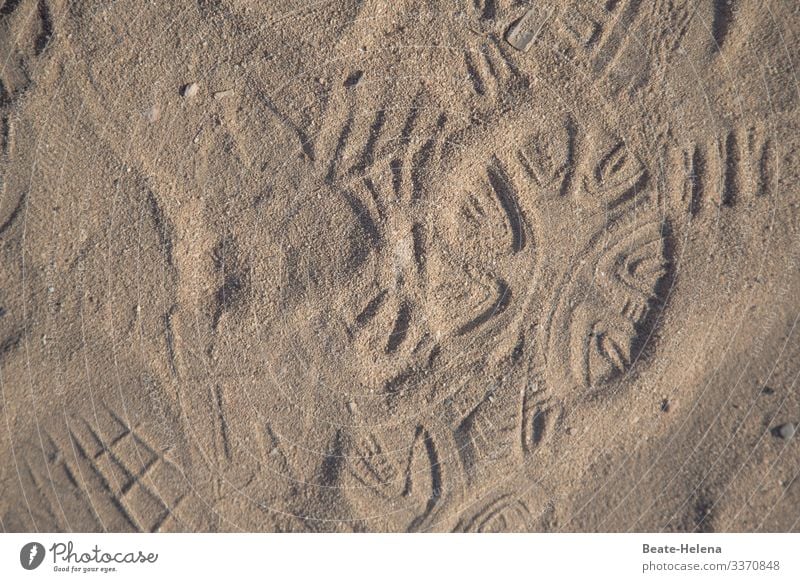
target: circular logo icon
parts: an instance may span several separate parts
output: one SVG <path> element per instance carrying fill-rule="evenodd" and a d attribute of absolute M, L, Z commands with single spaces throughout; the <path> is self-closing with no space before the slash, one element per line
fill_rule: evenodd
<path fill-rule="evenodd" d="M 45 549 L 43 545 L 37 542 L 30 542 L 23 546 L 20 552 L 20 562 L 23 568 L 27 570 L 33 570 L 40 566 L 44 559 L 45 555 Z"/>

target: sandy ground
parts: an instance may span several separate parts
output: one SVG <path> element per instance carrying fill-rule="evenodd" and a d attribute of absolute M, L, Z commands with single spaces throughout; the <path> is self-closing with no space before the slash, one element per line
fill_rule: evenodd
<path fill-rule="evenodd" d="M 195 2 L 0 0 L 0 530 L 15 531 L 800 531 L 800 415 L 798 317 L 800 274 L 798 41 L 800 6 L 791 0 L 629 0 L 542 2 L 511 0 L 299 1 L 199 0 Z"/>

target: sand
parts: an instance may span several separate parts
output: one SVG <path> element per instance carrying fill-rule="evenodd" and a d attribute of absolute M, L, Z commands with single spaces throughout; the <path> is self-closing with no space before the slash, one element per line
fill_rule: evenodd
<path fill-rule="evenodd" d="M 800 11 L 786 0 L 430 1 L 255 2 L 224 0 L 188 2 L 8 0 L 0 4 L 0 530 L 26 531 L 800 531 L 800 415 L 798 317 L 800 274 L 798 42 Z"/>

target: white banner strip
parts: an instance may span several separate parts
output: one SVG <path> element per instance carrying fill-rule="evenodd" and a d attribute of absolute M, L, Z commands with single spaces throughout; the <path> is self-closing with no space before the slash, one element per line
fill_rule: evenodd
<path fill-rule="evenodd" d="M 4 534 L 0 536 L 0 580 L 184 580 L 193 575 L 202 580 L 276 579 L 337 581 L 448 580 L 574 580 L 664 580 L 733 579 L 766 581 L 800 580 L 800 534 L 336 534 Z"/>

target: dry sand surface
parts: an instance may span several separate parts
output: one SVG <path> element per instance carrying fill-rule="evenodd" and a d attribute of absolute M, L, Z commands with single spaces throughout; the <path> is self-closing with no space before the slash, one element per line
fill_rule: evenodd
<path fill-rule="evenodd" d="M 799 85 L 800 4 L 792 0 L 397 0 L 0 1 L 0 531 L 800 531 L 800 392 Z"/>

